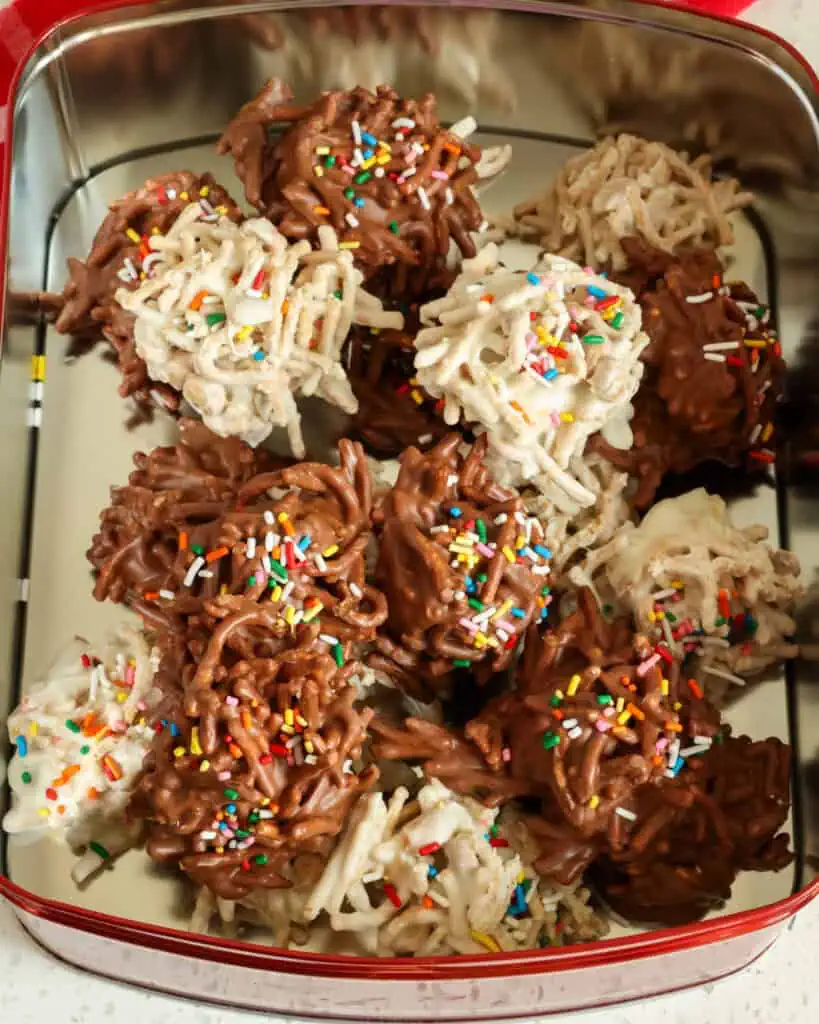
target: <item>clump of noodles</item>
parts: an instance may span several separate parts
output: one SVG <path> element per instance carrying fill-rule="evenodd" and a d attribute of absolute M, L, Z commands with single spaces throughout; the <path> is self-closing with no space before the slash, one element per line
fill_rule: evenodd
<path fill-rule="evenodd" d="M 339 249 L 335 233 L 327 225 L 319 230 L 321 248 L 314 252 L 307 241 L 290 244 L 269 221 L 258 217 L 236 224 L 224 216 L 204 214 L 200 204 L 191 204 L 165 235 L 152 235 L 147 243 L 152 251 L 143 262 L 144 280 L 133 292 L 123 288 L 116 293 L 117 303 L 135 316 L 134 333 L 137 352 L 145 362 L 151 379 L 166 383 L 181 393 L 212 431 L 222 436 L 237 436 L 255 447 L 276 427 L 286 427 L 293 453 L 301 459 L 306 454 L 295 395 L 319 397 L 352 415 L 358 405 L 341 361 L 341 350 L 353 323 L 378 328 L 403 326 L 402 314 L 385 312 L 378 300 L 361 289 L 362 274 L 354 267 L 352 251 Z"/>

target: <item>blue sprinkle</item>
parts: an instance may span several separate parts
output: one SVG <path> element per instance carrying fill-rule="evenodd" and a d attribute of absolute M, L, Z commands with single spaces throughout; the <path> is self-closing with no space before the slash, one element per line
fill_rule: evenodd
<path fill-rule="evenodd" d="M 179 735 L 179 729 L 177 725 L 173 723 L 170 723 L 169 730 L 172 737 L 175 737 Z"/>
<path fill-rule="evenodd" d="M 540 282 L 540 277 L 530 271 L 527 275 L 527 282 L 533 285 L 538 285 Z"/>
<path fill-rule="evenodd" d="M 431 864 L 428 868 L 428 878 L 435 878 L 438 873 L 438 869 Z"/>
<path fill-rule="evenodd" d="M 462 510 L 456 506 L 452 506 L 449 511 L 449 515 L 453 518 L 460 518 L 462 515 Z"/>
<path fill-rule="evenodd" d="M 28 752 L 28 747 L 26 738 L 23 736 L 17 736 L 15 740 L 18 754 L 22 758 L 26 757 Z"/>
<path fill-rule="evenodd" d="M 465 580 L 465 588 L 467 593 L 473 593 L 477 590 L 475 582 L 471 578 L 467 577 Z"/>
<path fill-rule="evenodd" d="M 517 607 L 511 609 L 511 615 L 516 618 L 520 619 L 525 618 L 525 611 L 522 609 Z"/>
<path fill-rule="evenodd" d="M 606 297 L 607 293 L 602 289 L 596 286 L 588 285 L 587 288 L 588 293 L 596 298 L 601 299 Z"/>
<path fill-rule="evenodd" d="M 362 141 L 370 146 L 375 146 L 378 140 L 372 134 L 367 132 L 363 132 L 361 136 Z"/>
<path fill-rule="evenodd" d="M 542 557 L 548 559 L 552 559 L 552 554 L 551 550 L 544 546 L 536 543 L 533 547 L 535 552 Z"/>
<path fill-rule="evenodd" d="M 543 609 L 542 608 L 539 621 L 542 622 L 546 620 L 548 616 L 549 612 L 549 608 L 547 607 Z"/>
<path fill-rule="evenodd" d="M 677 760 L 672 770 L 675 777 L 679 774 L 685 763 L 685 760 L 681 757 L 678 756 Z"/>
<path fill-rule="evenodd" d="M 226 805 L 226 812 L 232 815 L 236 813 L 237 809 L 236 805 L 232 803 Z"/>
<path fill-rule="evenodd" d="M 555 368 L 551 368 L 543 374 L 544 379 L 550 381 L 554 379 L 559 375 L 559 371 Z"/>
<path fill-rule="evenodd" d="M 365 161 L 371 159 L 375 155 L 373 150 L 368 148 L 363 151 L 363 156 Z"/>
<path fill-rule="evenodd" d="M 359 196 L 354 199 L 354 205 L 359 208 L 363 207 L 365 204 L 365 200 Z"/>
<path fill-rule="evenodd" d="M 255 361 L 259 361 L 263 360 L 265 356 L 263 351 L 261 349 L 257 349 L 253 354 L 253 358 Z"/>
<path fill-rule="evenodd" d="M 229 826 L 223 821 L 218 824 L 219 829 L 225 832 L 229 831 Z"/>
<path fill-rule="evenodd" d="M 310 535 L 305 534 L 298 542 L 298 546 L 301 551 L 305 551 L 309 547 L 311 543 L 311 539 Z"/>

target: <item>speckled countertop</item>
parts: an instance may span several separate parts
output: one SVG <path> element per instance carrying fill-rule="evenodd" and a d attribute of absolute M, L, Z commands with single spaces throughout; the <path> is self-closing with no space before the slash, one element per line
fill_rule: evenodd
<path fill-rule="evenodd" d="M 261 1019 L 253 1014 L 200 1005 L 193 1002 L 154 994 L 94 977 L 60 963 L 36 945 L 19 926 L 8 904 L 0 901 L 0 988 L 3 1020 L 20 1024 L 108 1024 L 125 1021 L 132 1024 L 246 1024 Z M 561 1021 L 581 1021 L 585 1024 L 813 1024 L 819 1017 L 819 901 L 802 912 L 771 950 L 742 974 L 698 989 L 606 1010 L 560 1016 Z M 767 27 L 791 41 L 815 66 L 819 66 L 819 0 L 757 0 L 745 15 L 748 21 Z M 295 1024 L 292 1018 L 278 1018 L 284 1024 Z"/>

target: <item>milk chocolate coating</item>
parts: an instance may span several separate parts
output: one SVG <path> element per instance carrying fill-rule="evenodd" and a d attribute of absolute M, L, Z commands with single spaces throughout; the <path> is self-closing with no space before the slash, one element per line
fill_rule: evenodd
<path fill-rule="evenodd" d="M 379 774 L 373 766 L 355 774 L 350 763 L 359 758 L 372 711 L 354 709 L 355 689 L 346 684 L 356 666 L 354 661 L 339 669 L 330 655 L 297 648 L 276 659 L 239 660 L 219 685 L 203 690 L 198 686 L 193 664 L 178 672 L 178 665 L 166 659 L 158 677 L 159 686 L 171 694 L 184 694 L 162 721 L 130 802 L 129 813 L 148 822 L 147 852 L 155 861 L 178 864 L 197 884 L 207 886 L 224 899 L 240 899 L 254 888 L 287 886 L 278 869 L 292 857 L 305 852 L 327 852 L 328 840 L 339 832 L 357 797 L 373 786 Z M 295 740 L 296 746 L 288 750 L 285 744 Z"/>
<path fill-rule="evenodd" d="M 292 94 L 280 81 L 270 80 L 254 100 L 243 106 L 220 140 L 217 151 L 232 154 L 249 202 L 272 221 L 288 239 L 317 241 L 318 227 L 328 224 L 336 230 L 340 242 L 356 244 L 355 259 L 372 289 L 403 298 L 420 294 L 447 276 L 446 259 L 453 240 L 465 257 L 476 255 L 471 235 L 484 219 L 471 187 L 477 179 L 475 165 L 481 152 L 440 126 L 432 93 L 417 100 L 403 100 L 393 89 L 382 85 L 374 95 L 364 88 L 322 94 L 314 103 L 304 106 L 291 104 Z M 356 150 L 384 160 L 366 168 L 352 165 Z M 402 117 L 415 123 L 413 128 L 392 127 Z M 354 121 L 366 137 L 359 145 L 354 138 Z M 282 135 L 271 137 L 271 130 L 282 128 Z M 415 175 L 400 177 L 414 167 Z"/>
<path fill-rule="evenodd" d="M 414 382 L 413 349 L 411 337 L 402 331 L 383 330 L 374 335 L 367 329 L 355 329 L 348 342 L 348 376 L 359 405 L 350 427 L 351 434 L 360 439 L 370 453 L 381 458 L 395 458 L 411 445 L 425 451 L 440 441 L 452 431 L 436 413 L 437 403 Z"/>
<path fill-rule="evenodd" d="M 622 242 L 632 264 L 623 281 L 635 289 L 643 310 L 644 328 L 651 339 L 642 356 L 647 369 L 634 402 L 633 447 L 627 451 L 614 448 L 598 436 L 590 445 L 638 480 L 635 507 L 648 507 L 665 473 L 683 473 L 708 460 L 760 468 L 773 459 L 769 434 L 760 432 L 772 424 L 783 381 L 784 367 L 780 347 L 771 326 L 737 303 L 760 308 L 758 299 L 746 284 L 723 282 L 723 268 L 714 250 L 698 249 L 673 257 L 634 238 Z M 718 343 L 736 343 L 738 348 L 711 353 L 725 361 L 707 359 L 702 346 Z M 686 300 L 712 292 L 709 301 L 692 303 Z"/>
<path fill-rule="evenodd" d="M 486 671 L 501 671 L 512 661 L 519 638 L 544 605 L 540 594 L 548 577 L 534 574 L 533 565 L 545 563 L 538 555 L 533 560 L 520 554 L 517 539 L 523 528 L 516 518 L 524 509 L 519 495 L 496 485 L 484 464 L 486 441 L 480 438 L 465 457 L 457 452 L 464 438 L 453 433 L 425 455 L 413 447 L 403 453 L 398 479 L 374 513 L 380 545 L 375 580 L 388 599 L 389 617 L 369 663 L 389 674 L 400 687 L 417 696 L 449 690 L 453 668 L 480 665 Z M 508 605 L 515 616 L 507 639 L 498 641 L 493 627 L 486 630 L 495 644 L 479 646 L 462 624 L 479 610 Z M 484 555 L 475 551 L 475 566 L 462 562 L 452 548 L 473 543 L 461 538 L 477 530 L 485 531 Z"/>
<path fill-rule="evenodd" d="M 63 293 L 63 305 L 57 320 L 57 331 L 85 338 L 104 336 L 116 353 L 123 380 L 119 390 L 123 397 L 134 396 L 141 402 L 150 402 L 152 390 L 173 410 L 178 406 L 178 395 L 166 385 L 150 381 L 144 361 L 137 354 L 133 337 L 133 315 L 122 309 L 113 297 L 118 289 L 124 287 L 132 290 L 138 286 L 139 280 L 123 280 L 118 276 L 129 260 L 138 273 L 147 250 L 147 239 L 154 233 L 166 233 L 189 203 L 199 201 L 201 189 L 208 189 L 207 201 L 213 208 L 224 207 L 232 220 L 240 221 L 243 213 L 210 174 L 199 176 L 187 171 L 180 171 L 150 179 L 142 187 L 111 204 L 109 212 L 96 234 L 87 260 L 68 258 L 69 279 Z M 142 241 L 136 242 L 128 235 L 129 230 L 135 232 Z M 177 192 L 175 198 L 168 198 L 168 190 Z"/>
<path fill-rule="evenodd" d="M 778 871 L 790 864 L 789 837 L 779 831 L 787 817 L 789 805 L 790 749 L 776 738 L 756 742 L 743 736 L 715 743 L 706 754 L 688 759 L 685 770 L 675 779 L 642 788 L 636 795 L 631 808 L 638 816 L 625 846 L 611 851 L 596 864 L 593 874 L 604 898 L 615 910 L 633 921 L 673 925 L 692 921 L 725 904 L 739 870 Z"/>

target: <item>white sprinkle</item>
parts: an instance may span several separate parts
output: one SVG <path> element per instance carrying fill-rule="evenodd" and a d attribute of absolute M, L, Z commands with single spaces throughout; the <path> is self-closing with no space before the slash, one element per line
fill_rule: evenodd
<path fill-rule="evenodd" d="M 351 126 L 353 138 L 356 146 L 360 146 L 362 141 L 360 124 L 357 119 L 353 120 Z"/>
<path fill-rule="evenodd" d="M 203 831 L 199 833 L 199 838 L 204 841 L 209 841 L 214 839 L 217 837 L 217 833 L 214 831 Z"/>
<path fill-rule="evenodd" d="M 383 178 L 385 175 L 385 168 L 382 166 L 377 166 L 373 171 L 375 178 Z"/>
<path fill-rule="evenodd" d="M 361 882 L 365 885 L 378 881 L 383 877 L 383 873 L 379 869 L 365 874 L 361 878 Z"/>
<path fill-rule="evenodd" d="M 690 304 L 701 304 L 711 300 L 713 297 L 713 292 L 709 291 L 698 295 L 686 296 L 686 302 Z"/>
<path fill-rule="evenodd" d="M 165 589 L 161 589 L 159 592 L 159 596 L 164 599 L 169 600 L 173 600 L 175 597 L 175 592 Z"/>
<path fill-rule="evenodd" d="M 283 602 L 287 602 L 294 587 L 294 583 L 291 579 L 284 586 L 280 600 Z"/>
<path fill-rule="evenodd" d="M 583 730 L 579 726 L 569 731 L 568 735 L 569 739 L 576 739 L 581 737 Z"/>
<path fill-rule="evenodd" d="M 430 443 L 433 439 L 433 434 L 424 434 L 418 438 L 418 443 L 423 445 Z"/>
<path fill-rule="evenodd" d="M 726 357 L 717 353 L 706 352 L 704 355 L 704 360 L 721 363 L 726 363 Z"/>
<path fill-rule="evenodd" d="M 529 571 L 534 574 L 540 576 L 546 576 L 550 575 L 551 571 L 550 566 L 546 565 L 535 565 L 529 567 Z"/>
<path fill-rule="evenodd" d="M 310 765 L 314 765 L 317 763 L 317 759 L 315 755 L 309 755 L 304 758 L 305 763 Z"/>
<path fill-rule="evenodd" d="M 750 442 L 753 446 L 756 442 L 762 433 L 763 427 L 762 423 L 757 423 L 751 433 L 750 438 Z"/>
<path fill-rule="evenodd" d="M 716 352 L 734 350 L 740 348 L 740 343 L 735 341 L 733 342 L 725 342 L 711 343 L 703 345 L 703 352 Z"/>
<path fill-rule="evenodd" d="M 462 590 L 455 591 L 453 596 L 456 601 L 461 601 L 466 599 L 466 593 Z"/>
<path fill-rule="evenodd" d="M 667 588 L 651 595 L 652 601 L 659 602 L 675 595 L 678 591 L 674 588 Z"/>
<path fill-rule="evenodd" d="M 355 228 L 359 227 L 359 220 L 350 212 L 345 213 L 345 220 L 350 227 Z"/>
<path fill-rule="evenodd" d="M 746 685 L 745 680 L 738 676 L 726 670 L 720 669 L 712 665 L 703 665 L 702 670 L 707 673 L 727 680 L 737 685 L 742 686 Z"/>
<path fill-rule="evenodd" d="M 438 525 L 430 528 L 430 534 L 447 533 L 449 532 L 450 528 L 448 525 Z"/>
<path fill-rule="evenodd" d="M 470 115 L 463 118 L 452 125 L 450 129 L 451 133 L 463 139 L 474 133 L 478 126 L 475 118 Z"/>
<path fill-rule="evenodd" d="M 27 414 L 27 425 L 31 428 L 40 428 L 42 424 L 42 406 L 29 406 Z"/>
<path fill-rule="evenodd" d="M 264 520 L 267 525 L 274 525 L 275 519 L 272 510 L 265 510 L 264 515 Z"/>
<path fill-rule="evenodd" d="M 337 646 L 339 642 L 337 638 L 331 635 L 323 633 L 319 635 L 319 639 L 326 644 L 333 647 Z"/>
<path fill-rule="evenodd" d="M 454 195 L 453 191 L 451 187 L 447 186 L 445 190 L 445 200 L 447 206 L 453 205 L 454 201 Z"/>
<path fill-rule="evenodd" d="M 450 474 L 447 478 L 447 486 L 451 487 L 457 484 L 459 480 L 459 474 Z"/>
<path fill-rule="evenodd" d="M 343 763 L 343 774 L 353 774 L 352 760 L 348 758 Z"/>
<path fill-rule="evenodd" d="M 489 226 L 489 221 L 484 219 L 481 223 L 477 229 L 479 233 L 484 233 L 488 230 Z"/>
<path fill-rule="evenodd" d="M 637 820 L 637 815 L 631 811 L 622 807 L 618 807 L 614 810 L 616 814 L 624 819 L 632 822 Z"/>
<path fill-rule="evenodd" d="M 497 638 L 503 642 L 508 641 L 509 635 L 506 631 L 501 628 L 496 628 L 496 634 Z"/>
<path fill-rule="evenodd" d="M 398 129 L 405 128 L 411 131 L 415 126 L 415 121 L 406 117 L 401 117 L 394 120 L 391 124 L 391 128 Z"/>
<path fill-rule="evenodd" d="M 686 758 L 698 755 L 705 752 L 710 749 L 710 745 L 703 745 L 697 744 L 681 749 L 679 757 Z"/>
<path fill-rule="evenodd" d="M 713 744 L 713 740 L 711 737 L 699 735 L 694 735 L 692 738 L 694 742 L 698 745 L 705 745 L 710 746 Z"/>
<path fill-rule="evenodd" d="M 426 210 L 430 210 L 431 206 L 426 190 L 422 186 L 418 186 L 417 191 L 418 196 L 421 202 L 422 207 Z"/>
<path fill-rule="evenodd" d="M 264 554 L 261 559 L 263 568 L 268 576 L 273 574 L 272 562 L 270 556 L 266 554 Z"/>
<path fill-rule="evenodd" d="M 354 583 L 350 583 L 349 587 L 350 591 L 356 599 L 361 599 L 363 596 L 363 591 L 358 585 Z"/>
<path fill-rule="evenodd" d="M 493 521 L 495 525 L 502 525 L 506 523 L 508 519 L 508 515 L 506 513 L 502 513 L 495 517 L 494 521 Z"/>
<path fill-rule="evenodd" d="M 264 820 L 269 820 L 274 817 L 274 813 L 267 808 L 258 810 L 257 814 L 259 819 Z"/>
<path fill-rule="evenodd" d="M 297 562 L 302 563 L 306 561 L 306 557 L 305 555 L 297 544 L 291 542 L 291 549 L 293 553 L 294 557 Z"/>
<path fill-rule="evenodd" d="M 417 778 L 423 778 L 424 774 L 423 770 L 420 766 L 412 766 L 411 770 L 415 774 Z"/>
<path fill-rule="evenodd" d="M 321 554 L 322 553 L 316 552 L 314 556 L 314 562 L 320 573 L 326 573 L 328 569 L 327 563 Z"/>
<path fill-rule="evenodd" d="M 574 729 L 578 724 L 577 719 L 573 719 L 565 720 L 563 723 L 563 727 L 568 731 Z"/>
<path fill-rule="evenodd" d="M 183 585 L 186 587 L 190 587 L 196 578 L 199 571 L 205 564 L 205 559 L 198 555 L 189 568 L 183 581 Z"/>
<path fill-rule="evenodd" d="M 255 537 L 249 537 L 247 541 L 246 548 L 246 557 L 250 559 L 254 558 L 256 553 L 256 547 L 257 543 Z"/>
<path fill-rule="evenodd" d="M 215 573 L 212 571 L 203 569 L 198 576 L 201 578 L 205 578 L 209 579 L 214 577 Z"/>
<path fill-rule="evenodd" d="M 174 188 L 166 188 L 166 194 L 168 199 L 173 200 L 177 198 L 177 190 Z"/>

